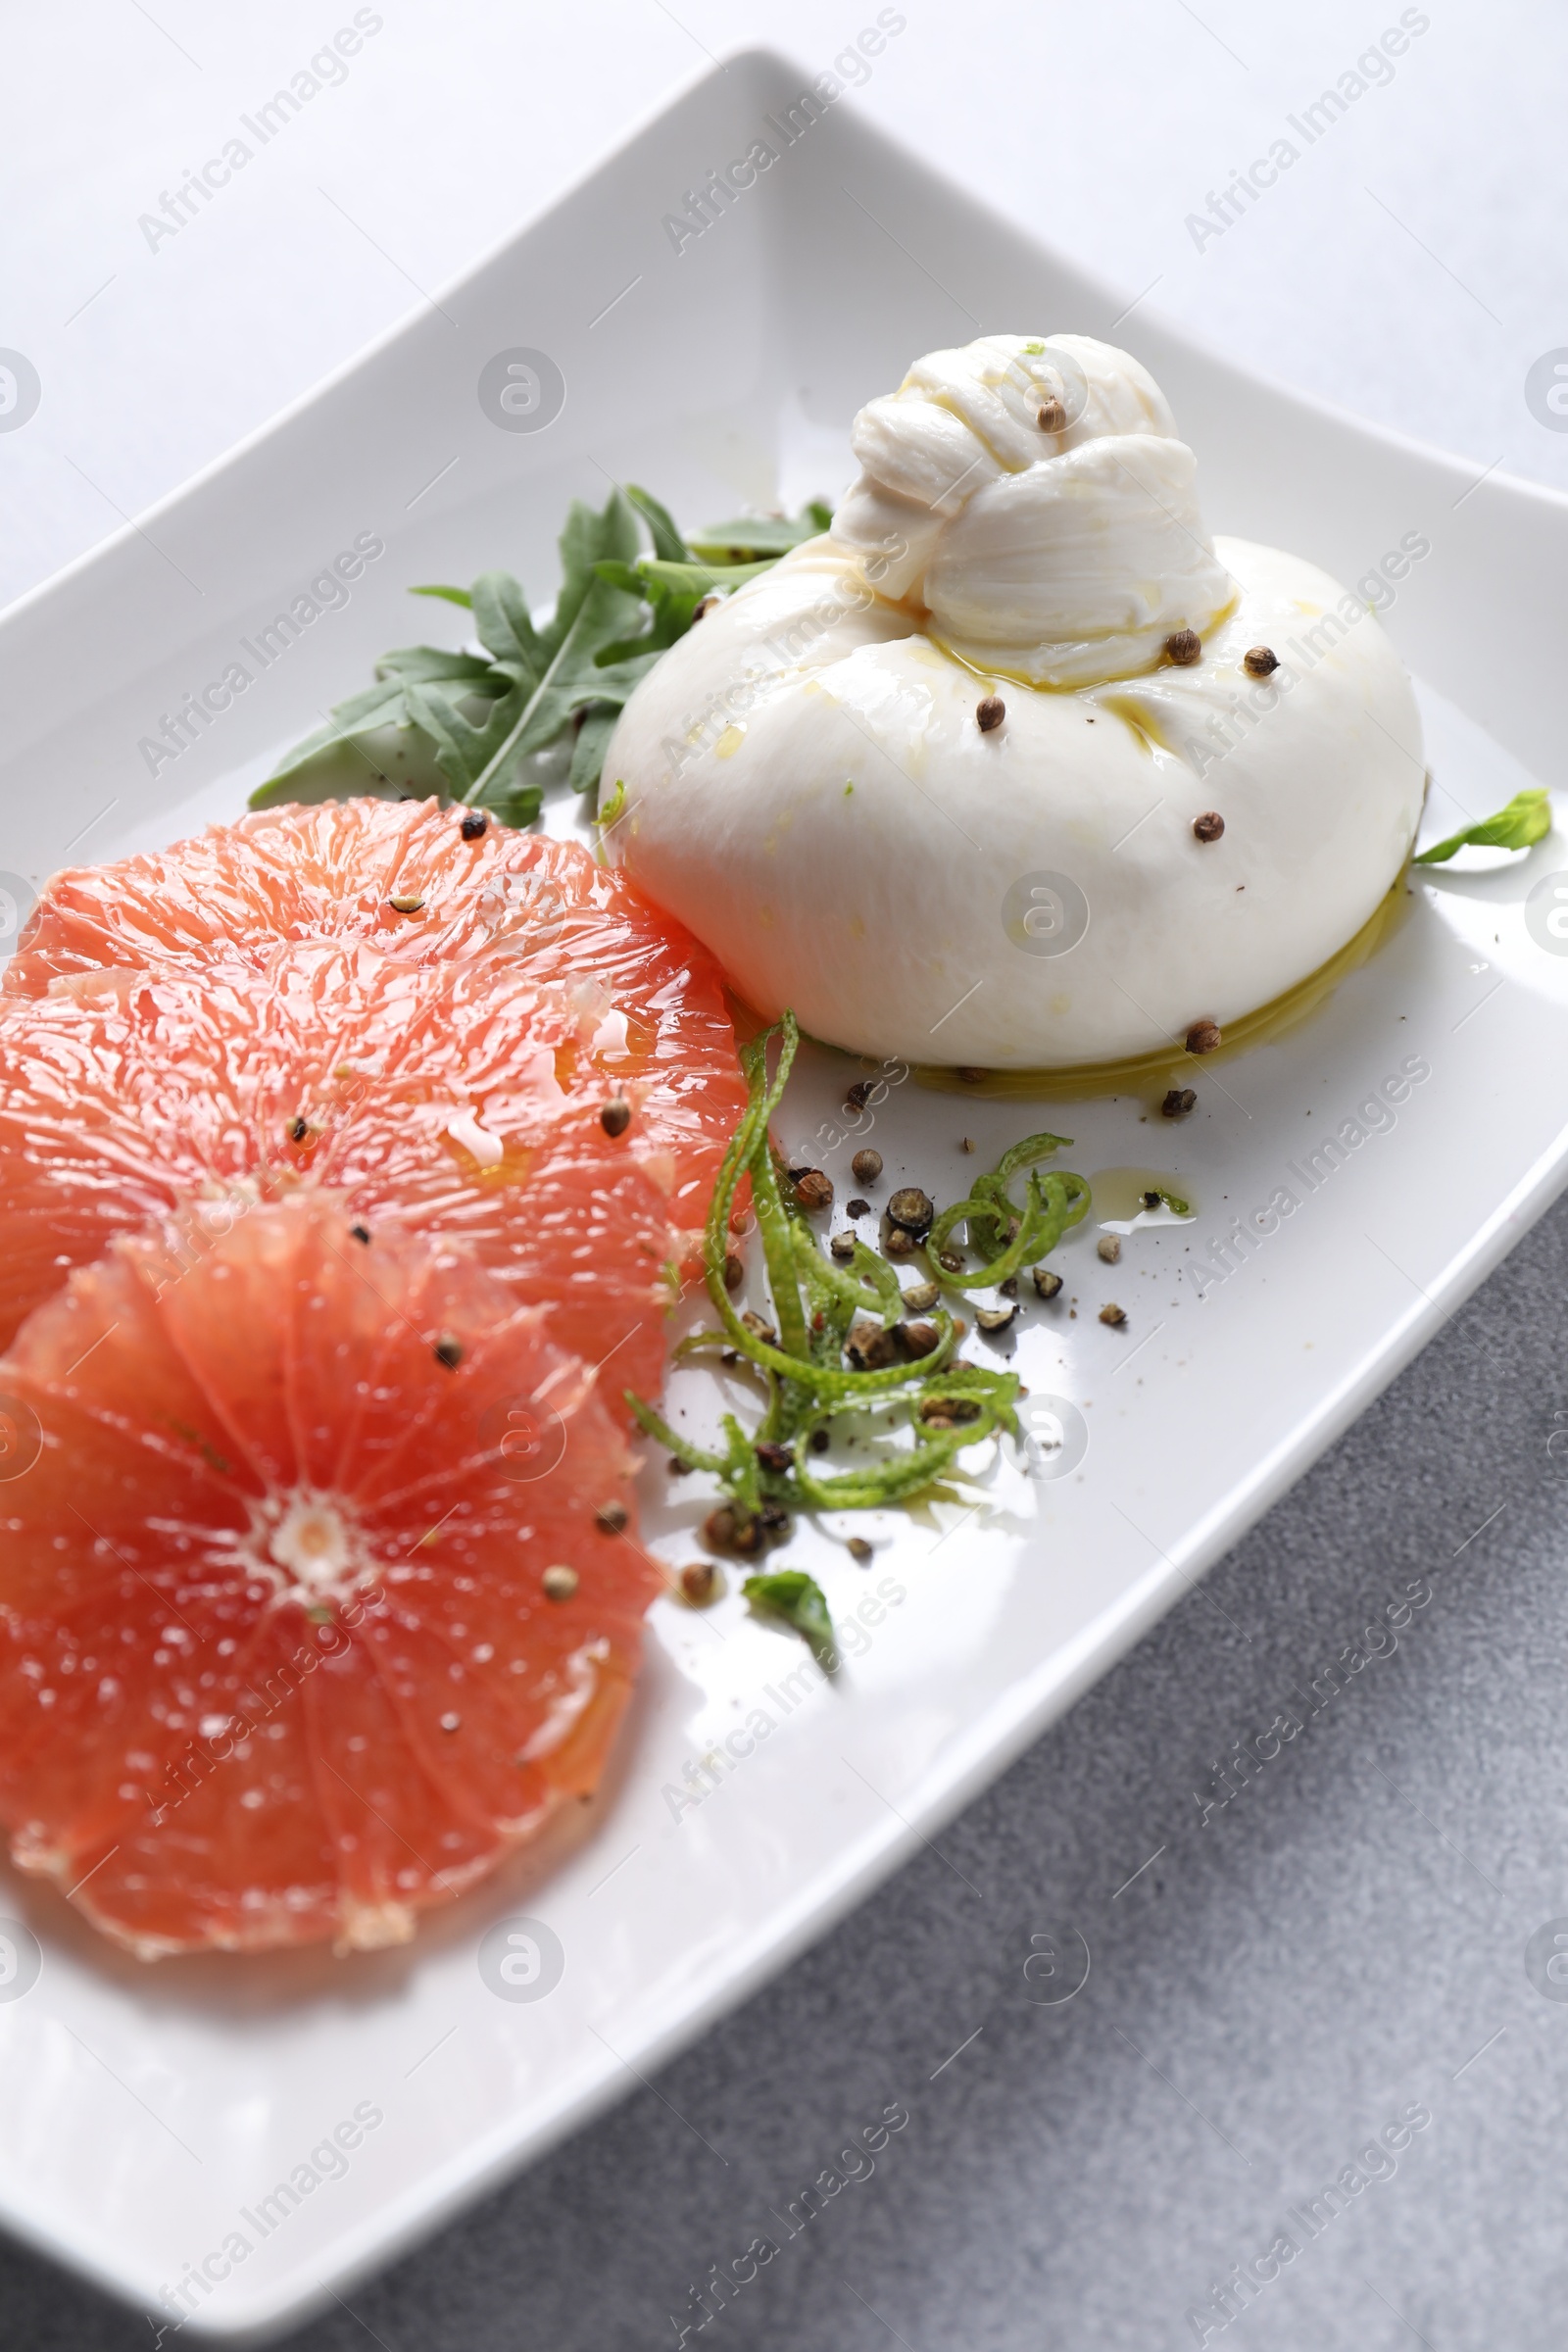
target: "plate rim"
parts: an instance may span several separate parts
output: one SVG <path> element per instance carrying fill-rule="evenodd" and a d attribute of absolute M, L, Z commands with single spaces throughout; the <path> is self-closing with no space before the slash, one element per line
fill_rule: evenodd
<path fill-rule="evenodd" d="M 790 1901 L 785 1919 L 753 1929 L 720 1985 L 709 1988 L 631 2049 L 641 2065 L 658 2071 L 832 1930 L 1060 1719 L 1295 1485 L 1443 1327 L 1568 1185 L 1568 1124 L 1563 1125 L 1477 1230 L 1350 1370 L 1225 1497 L 1064 1644 L 1051 1652 L 1008 1696 L 1004 1720 L 996 1708 L 919 1781 L 900 1819 L 871 1823 Z M 333 2284 L 349 2285 L 406 2256 L 463 2210 L 607 2111 L 631 2088 L 620 2059 L 594 2060 L 581 2086 L 555 2091 L 546 2108 L 500 2125 L 340 2233 L 311 2284 L 291 2271 L 251 2298 L 230 2324 L 201 2312 L 183 2324 L 198 2341 L 265 2343 L 329 2306 Z M 23 622 L 47 621 L 49 605 L 127 548 L 145 524 L 176 514 L 412 334 L 423 313 L 414 306 L 179 483 L 0 609 L 0 650 Z M 810 78 L 786 51 L 743 41 L 670 84 L 570 178 L 435 289 L 452 300 L 553 219 L 697 93 L 714 87 L 729 70 Z M 1320 422 L 1463 482 L 1475 462 L 1238 362 L 1153 306 L 1161 336 L 1202 367 L 1295 406 Z M 1112 307 L 1119 291 L 858 110 L 848 110 L 858 135 L 1075 274 Z M 131 2309 L 141 2308 L 139 2285 L 85 2242 L 74 2243 L 42 2219 L 11 2210 L 0 2217 L 8 2233 Z M 1471 484 L 1477 492 L 1568 521 L 1568 493 L 1498 466 Z"/>

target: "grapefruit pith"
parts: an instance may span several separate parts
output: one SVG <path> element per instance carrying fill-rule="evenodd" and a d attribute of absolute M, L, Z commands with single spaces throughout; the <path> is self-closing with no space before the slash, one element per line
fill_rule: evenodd
<path fill-rule="evenodd" d="M 344 1948 L 404 1939 L 419 1910 L 477 1879 L 564 1800 L 593 1788 L 637 1666 L 643 1615 L 660 1582 L 630 1533 L 627 1450 L 580 1363 L 551 1344 L 540 1316 L 448 1242 L 367 1226 L 331 1192 L 304 1186 L 236 1214 L 231 1202 L 189 1212 L 155 1233 L 122 1239 L 32 1316 L 0 1368 L 12 1451 L 0 1494 L 0 1811 L 22 1867 L 51 1875 L 103 1929 L 145 1956 L 202 1945 L 244 1950 L 333 1936 Z"/>

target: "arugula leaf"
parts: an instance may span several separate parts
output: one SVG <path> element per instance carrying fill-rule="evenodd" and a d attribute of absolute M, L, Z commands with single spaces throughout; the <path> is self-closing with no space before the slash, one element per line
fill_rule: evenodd
<path fill-rule="evenodd" d="M 611 561 L 597 566 L 600 576 L 650 605 L 654 623 L 649 630 L 602 649 L 595 660 L 600 665 L 636 657 L 647 651 L 664 651 L 690 628 L 696 608 L 707 588 L 687 588 L 648 576 L 647 559 L 635 565 Z"/>
<path fill-rule="evenodd" d="M 698 605 L 716 588 L 729 590 L 773 567 L 774 558 L 748 565 L 716 566 L 644 557 L 635 565 L 612 562 L 598 564 L 599 575 L 630 593 L 639 594 L 652 611 L 652 627 L 637 636 L 602 649 L 594 659 L 602 665 L 666 650 L 692 627 Z"/>
<path fill-rule="evenodd" d="M 250 798 L 250 806 L 260 808 L 283 802 L 351 796 L 368 789 L 371 779 L 405 783 L 427 792 L 436 787 L 428 780 L 433 744 L 398 744 L 394 730 L 411 735 L 414 721 L 407 701 L 410 683 L 426 683 L 479 696 L 505 690 L 492 686 L 492 665 L 466 654 L 427 647 L 413 647 L 387 654 L 377 664 L 377 683 L 332 708 L 328 722 L 294 748 Z"/>
<path fill-rule="evenodd" d="M 525 594 L 519 583 L 507 572 L 496 570 L 481 574 L 472 585 L 471 602 L 478 637 L 497 663 L 511 663 L 536 680 L 544 667 L 546 659 L 528 611 Z"/>
<path fill-rule="evenodd" d="M 667 510 L 648 492 L 636 485 L 628 485 L 627 496 L 647 523 L 653 539 L 655 556 L 663 560 L 681 562 L 688 560 L 690 551 Z"/>
<path fill-rule="evenodd" d="M 797 518 L 748 516 L 710 525 L 689 541 L 698 557 L 712 557 L 733 563 L 761 558 L 776 559 L 796 546 L 830 529 L 831 510 L 823 501 L 810 501 Z"/>
<path fill-rule="evenodd" d="M 748 1576 L 742 1585 L 745 1597 L 760 1609 L 782 1618 L 804 1636 L 817 1662 L 829 1673 L 839 1664 L 831 1619 L 824 1594 L 811 1576 L 801 1570 L 780 1570 Z"/>
<path fill-rule="evenodd" d="M 493 666 L 476 656 L 423 645 L 393 650 L 379 658 L 375 667 L 379 681 L 461 682 L 466 691 L 484 692 Z"/>
<path fill-rule="evenodd" d="M 520 687 L 495 704 L 484 723 L 476 728 L 448 697 L 432 686 L 412 684 L 408 691 L 410 717 L 433 741 L 440 769 L 460 797 L 469 797 L 468 790 L 481 776 L 487 779 L 482 802 L 510 823 L 519 825 L 533 821 L 542 804 L 542 788 L 536 784 L 523 785 L 518 778 L 520 757 L 502 758 L 512 732 Z"/>
<path fill-rule="evenodd" d="M 612 584 L 593 577 L 569 628 L 535 685 L 524 679 L 502 706 L 486 735 L 482 760 L 467 760 L 464 775 L 453 775 L 465 800 L 497 807 L 490 794 L 508 790 L 518 760 L 553 742 L 577 710 L 597 701 L 620 707 L 649 664 L 648 657 L 606 667 L 596 666 L 594 654 L 633 616 L 634 602 Z"/>
<path fill-rule="evenodd" d="M 616 714 L 647 669 L 690 628 L 698 605 L 714 587 L 732 589 L 769 567 L 781 552 L 829 521 L 819 504 L 795 523 L 754 521 L 715 530 L 743 529 L 757 545 L 756 559 L 742 564 L 699 562 L 663 505 L 636 485 L 626 493 L 614 487 L 602 511 L 573 500 L 560 538 L 561 587 L 549 621 L 534 622 L 523 586 L 508 571 L 486 571 L 469 588 L 427 582 L 410 591 L 470 611 L 482 654 L 423 646 L 394 649 L 375 663 L 375 684 L 331 709 L 327 723 L 291 750 L 251 797 L 251 806 L 353 796 L 371 788 L 425 796 L 436 792 L 487 807 L 514 825 L 533 821 L 542 791 L 522 765 L 578 721 L 569 773 L 574 791 L 594 790 Z M 653 539 L 653 555 L 639 555 L 641 524 Z"/>
<path fill-rule="evenodd" d="M 334 708 L 327 724 L 307 737 L 288 757 L 288 763 L 278 768 L 268 782 L 269 793 L 271 783 L 282 781 L 329 744 L 372 733 L 384 725 L 397 724 L 403 716 L 403 687 L 400 679 L 374 685 Z"/>
<path fill-rule="evenodd" d="M 1532 788 L 1519 792 L 1503 809 L 1455 833 L 1418 856 L 1412 862 L 1423 864 L 1446 861 L 1465 846 L 1528 849 L 1550 830 L 1552 821 L 1548 792 L 1544 788 Z"/>
<path fill-rule="evenodd" d="M 733 590 L 775 566 L 777 556 L 766 556 L 758 560 L 739 564 L 677 563 L 644 558 L 637 568 L 646 579 L 679 595 L 690 595 L 695 602 L 716 589 Z"/>
<path fill-rule="evenodd" d="M 593 586 L 596 564 L 609 559 L 631 563 L 640 552 L 636 515 L 618 487 L 613 488 L 603 512 L 597 514 L 581 500 L 573 500 L 559 542 L 563 573 L 562 585 L 551 620 L 538 634 L 547 659 L 557 654 L 566 640 Z"/>
<path fill-rule="evenodd" d="M 609 740 L 619 715 L 619 706 L 610 703 L 596 703 L 588 706 L 579 728 L 573 749 L 569 777 L 570 790 L 579 793 L 598 789 Z"/>
<path fill-rule="evenodd" d="M 429 583 L 415 589 L 470 611 L 489 658 L 426 646 L 394 650 L 376 663 L 377 684 L 332 709 L 328 723 L 292 750 L 251 798 L 251 805 L 348 796 L 380 782 L 424 793 L 443 788 L 480 801 L 514 823 L 529 822 L 539 809 L 540 790 L 519 778 L 520 762 L 560 733 L 576 710 L 593 701 L 618 708 L 649 662 L 594 669 L 594 657 L 630 630 L 641 608 L 641 590 L 617 593 L 600 585 L 594 566 L 606 558 L 626 562 L 638 553 L 637 514 L 617 488 L 600 514 L 574 501 L 561 538 L 562 589 L 550 623 L 536 630 L 520 583 L 504 571 L 486 572 L 468 590 Z M 475 723 L 472 703 L 492 706 Z M 658 507 L 660 532 L 674 530 Z"/>
<path fill-rule="evenodd" d="M 249 806 L 259 808 L 281 804 L 303 805 L 365 796 L 398 799 L 443 799 L 450 791 L 431 740 L 413 724 L 397 724 L 353 735 L 322 731 L 323 739 L 299 768 L 277 779 L 269 779 L 251 793 Z"/>

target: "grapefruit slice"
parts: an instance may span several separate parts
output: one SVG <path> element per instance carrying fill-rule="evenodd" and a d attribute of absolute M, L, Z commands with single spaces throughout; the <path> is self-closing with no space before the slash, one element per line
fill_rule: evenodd
<path fill-rule="evenodd" d="M 259 811 L 153 854 L 57 875 L 44 891 L 3 978 L 4 995 L 40 998 L 76 976 L 104 971 L 244 964 L 263 971 L 281 943 L 369 944 L 409 967 L 482 966 L 487 981 L 553 988 L 570 1004 L 573 1039 L 557 1045 L 559 1082 L 575 1098 L 595 1102 L 637 1089 L 640 1156 L 671 1151 L 676 1223 L 696 1232 L 718 1161 L 747 1103 L 720 974 L 710 956 L 680 925 L 643 902 L 621 874 L 600 867 L 581 845 L 514 831 L 489 817 L 477 838 L 464 838 L 464 809 L 365 799 Z"/>
<path fill-rule="evenodd" d="M 624 1520 L 630 1457 L 581 1364 L 550 1344 L 541 1318 L 451 1245 L 390 1232 L 360 1240 L 351 1209 L 322 1188 L 302 1187 L 273 1202 L 191 1212 L 155 1234 L 123 1238 L 32 1317 L 0 1367 L 13 1468 L 0 1493 L 0 1808 L 19 1865 L 53 1878 L 102 1929 L 145 1957 L 203 1945 L 245 1950 L 333 1936 L 344 1949 L 406 1939 L 419 1911 L 470 1885 L 564 1803 L 594 1788 L 638 1664 L 643 1615 L 660 1583 Z"/>
<path fill-rule="evenodd" d="M 734 1056 L 705 1099 L 668 1086 L 660 1067 L 633 1075 L 596 1043 L 601 1017 L 573 979 L 564 983 L 491 962 L 418 966 L 353 940 L 272 948 L 269 958 L 156 970 L 96 969 L 58 978 L 48 997 L 0 1003 L 0 1347 L 72 1269 L 94 1261 L 115 1233 L 138 1229 L 197 1199 L 266 1200 L 301 1181 L 333 1187 L 377 1235 L 387 1228 L 453 1235 L 527 1300 L 548 1307 L 556 1340 L 593 1364 L 617 1356 L 612 1393 L 661 1384 L 668 1263 L 700 1217 L 711 1102 L 730 1096 Z M 613 1137 L 601 1120 L 607 1095 L 623 1096 L 631 1116 Z"/>
<path fill-rule="evenodd" d="M 368 799 L 263 809 L 162 850 L 110 864 L 63 871 L 47 887 L 4 980 L 7 993 L 43 994 L 54 977 L 103 966 L 222 961 L 238 954 L 264 956 L 276 942 L 366 938 L 414 963 L 494 954 L 525 958 L 564 940 L 587 949 L 584 968 L 595 969 L 609 945 L 603 917 L 618 916 L 618 947 L 666 946 L 669 930 L 579 846 L 512 830 L 491 816 L 471 841 L 461 829 L 479 812 L 442 808 L 437 801 L 391 803 Z M 393 896 L 420 899 L 416 910 L 393 907 Z"/>

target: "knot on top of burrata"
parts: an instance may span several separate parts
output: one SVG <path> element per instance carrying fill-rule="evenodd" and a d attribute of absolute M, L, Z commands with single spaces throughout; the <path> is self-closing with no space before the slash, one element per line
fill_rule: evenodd
<path fill-rule="evenodd" d="M 850 436 L 862 472 L 835 513 L 831 538 L 856 557 L 867 584 L 880 596 L 920 610 L 925 632 L 964 662 L 1042 686 L 1078 687 L 1140 674 L 1163 661 L 1167 639 L 1187 628 L 1201 636 L 1234 603 L 1237 591 L 1203 525 L 1196 494 L 1196 462 L 1156 382 L 1131 355 L 1090 337 L 1066 334 L 1054 337 L 992 336 L 916 361 L 898 390 L 861 408 Z"/>

